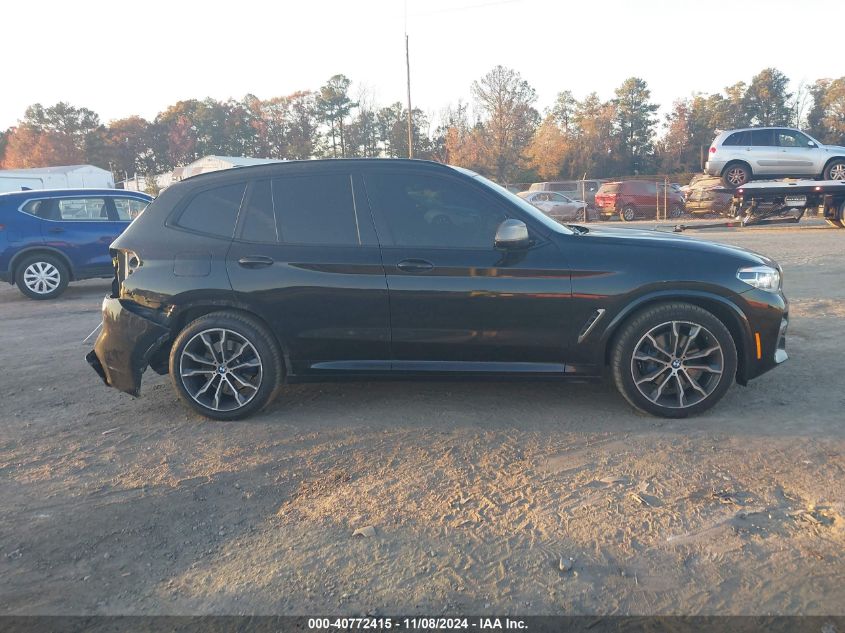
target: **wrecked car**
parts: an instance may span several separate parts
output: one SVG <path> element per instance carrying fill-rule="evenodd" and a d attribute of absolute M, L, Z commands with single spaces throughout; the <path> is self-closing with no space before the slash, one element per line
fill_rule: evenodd
<path fill-rule="evenodd" d="M 627 402 L 640 410 L 664 417 L 683 417 L 702 412 L 720 400 L 733 382 L 743 384 L 786 361 L 785 338 L 789 315 L 778 264 L 749 251 L 662 232 L 560 224 L 500 186 L 468 170 L 432 162 L 392 159 L 292 161 L 223 171 L 191 177 L 166 189 L 111 246 L 114 270 L 113 288 L 102 304 L 103 328 L 87 360 L 108 385 L 138 397 L 145 368 L 170 375 L 175 391 L 193 410 L 212 419 L 243 419 L 268 405 L 290 382 L 403 377 L 471 378 L 514 377 L 571 380 L 599 379 L 609 373 Z"/>

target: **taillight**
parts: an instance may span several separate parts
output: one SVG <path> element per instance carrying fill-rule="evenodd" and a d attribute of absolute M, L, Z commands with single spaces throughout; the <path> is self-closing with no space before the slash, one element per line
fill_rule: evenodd
<path fill-rule="evenodd" d="M 4 229 L 6 228 L 4 224 L 0 224 L 0 231 L 6 230 Z"/>
<path fill-rule="evenodd" d="M 709 151 L 711 154 L 716 153 L 717 149 L 713 146 L 712 145 L 709 149 Z"/>
<path fill-rule="evenodd" d="M 132 251 L 126 250 L 123 254 L 125 258 L 125 266 L 126 276 L 130 275 L 137 271 L 137 269 L 141 267 L 142 263 L 138 255 Z"/>
<path fill-rule="evenodd" d="M 137 254 L 131 250 L 117 249 L 111 250 L 115 274 L 113 282 L 113 296 L 119 296 L 119 290 L 124 281 L 141 267 L 142 262 Z"/>

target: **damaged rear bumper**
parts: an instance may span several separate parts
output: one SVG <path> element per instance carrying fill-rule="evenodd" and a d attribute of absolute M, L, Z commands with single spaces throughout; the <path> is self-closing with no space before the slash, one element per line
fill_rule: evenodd
<path fill-rule="evenodd" d="M 86 355 L 86 360 L 107 385 L 137 397 L 140 393 L 141 379 L 152 355 L 169 339 L 170 331 L 167 326 L 126 308 L 118 298 L 106 297 L 102 305 L 103 326 L 92 351 Z"/>

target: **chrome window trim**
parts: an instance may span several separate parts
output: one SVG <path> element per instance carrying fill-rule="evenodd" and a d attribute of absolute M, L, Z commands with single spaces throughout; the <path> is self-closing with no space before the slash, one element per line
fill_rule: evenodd
<path fill-rule="evenodd" d="M 79 195 L 45 196 L 29 198 L 24 201 L 17 207 L 17 211 L 23 214 L 43 221 L 52 222 L 71 222 L 88 223 L 100 221 L 111 222 L 132 222 L 123 220 L 113 220 L 109 218 L 101 220 L 53 220 L 35 215 L 24 211 L 23 207 L 30 203 L 45 200 L 56 200 L 82 198 L 101 198 L 105 199 L 117 197 L 135 199 L 148 205 L 153 201 L 146 201 L 142 198 L 123 194 L 118 195 L 108 194 L 83 194 Z"/>

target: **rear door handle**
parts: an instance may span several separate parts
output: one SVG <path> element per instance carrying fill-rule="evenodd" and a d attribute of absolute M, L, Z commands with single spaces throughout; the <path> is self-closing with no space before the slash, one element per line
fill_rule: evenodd
<path fill-rule="evenodd" d="M 56 234 L 65 232 L 65 229 L 61 227 L 50 227 L 47 232 Z"/>
<path fill-rule="evenodd" d="M 264 267 L 272 265 L 275 261 L 271 258 L 266 256 L 245 256 L 238 260 L 239 265 L 245 268 L 252 269 Z"/>
<path fill-rule="evenodd" d="M 432 270 L 434 268 L 434 264 L 429 261 L 420 259 L 408 259 L 399 262 L 396 267 L 404 272 L 424 272 Z"/>

